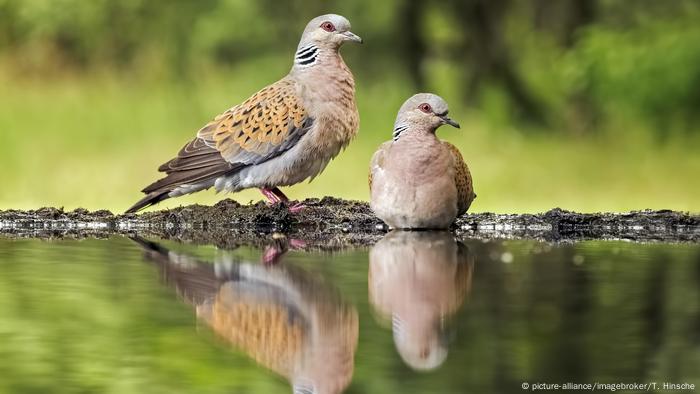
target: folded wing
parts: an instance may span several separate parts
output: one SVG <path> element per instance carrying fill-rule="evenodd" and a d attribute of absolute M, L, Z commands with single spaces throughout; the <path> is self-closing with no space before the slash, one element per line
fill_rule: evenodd
<path fill-rule="evenodd" d="M 196 138 L 186 144 L 180 151 L 176 157 L 160 166 L 158 171 L 165 172 L 166 176 L 143 189 L 146 196 L 126 212 L 134 212 L 168 198 L 209 188 L 213 186 L 216 179 L 222 176 L 232 175 L 246 167 L 260 164 L 281 155 L 296 145 L 299 141 L 310 129 L 313 123 L 296 93 L 295 81 L 285 78 L 261 90 L 239 105 L 233 107 L 221 114 L 198 131 Z"/>
<path fill-rule="evenodd" d="M 476 198 L 476 194 L 474 193 L 471 174 L 459 150 L 453 145 L 447 142 L 443 141 L 444 145 L 448 148 L 453 158 L 455 167 L 455 184 L 457 188 L 458 198 L 458 214 L 460 215 L 466 212 L 475 198 Z"/>

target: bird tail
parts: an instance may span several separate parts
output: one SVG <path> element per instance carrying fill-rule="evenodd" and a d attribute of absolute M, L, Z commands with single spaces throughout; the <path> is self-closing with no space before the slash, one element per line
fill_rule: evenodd
<path fill-rule="evenodd" d="M 146 207 L 154 205 L 166 199 L 210 188 L 214 185 L 216 179 L 221 176 L 234 173 L 242 168 L 241 164 L 235 165 L 228 162 L 221 156 L 218 150 L 209 146 L 200 138 L 196 138 L 188 143 L 182 148 L 177 157 L 161 165 L 158 170 L 166 173 L 166 176 L 151 184 L 142 190 L 146 195 L 124 213 L 134 213 Z"/>
<path fill-rule="evenodd" d="M 213 186 L 218 177 L 226 174 L 226 170 L 231 167 L 227 165 L 221 169 L 207 168 L 202 172 L 197 173 L 187 172 L 172 173 L 148 186 L 142 190 L 146 195 L 124 213 L 134 213 L 142 209 L 156 204 L 172 197 L 178 197 L 185 194 L 188 194 L 207 189 Z M 196 183 L 188 183 L 191 180 Z"/>
<path fill-rule="evenodd" d="M 166 199 L 170 198 L 169 191 L 157 191 L 146 194 L 147 195 L 137 202 L 131 207 L 124 213 L 134 213 L 142 209 L 156 204 Z"/>

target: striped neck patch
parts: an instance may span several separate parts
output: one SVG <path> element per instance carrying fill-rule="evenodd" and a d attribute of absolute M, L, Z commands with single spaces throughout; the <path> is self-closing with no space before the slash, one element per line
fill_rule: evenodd
<path fill-rule="evenodd" d="M 406 125 L 399 125 L 395 126 L 392 136 L 393 141 L 397 141 L 400 137 L 401 133 L 407 129 L 409 127 Z"/>
<path fill-rule="evenodd" d="M 319 48 L 316 46 L 312 44 L 300 48 L 296 53 L 295 58 L 295 64 L 299 66 L 306 67 L 313 65 L 318 59 Z"/>

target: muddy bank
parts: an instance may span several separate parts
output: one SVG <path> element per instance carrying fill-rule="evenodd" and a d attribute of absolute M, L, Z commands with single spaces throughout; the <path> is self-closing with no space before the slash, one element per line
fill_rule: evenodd
<path fill-rule="evenodd" d="M 84 209 L 68 211 L 58 208 L 44 208 L 29 211 L 9 210 L 0 212 L 0 234 L 13 237 L 104 237 L 116 234 L 133 234 L 215 245 L 230 248 L 244 244 L 261 246 L 281 234 L 304 241 L 309 248 L 334 250 L 349 247 L 370 245 L 377 241 L 387 230 L 381 221 L 374 216 L 366 203 L 326 197 L 322 199 L 310 199 L 303 201 L 307 208 L 293 215 L 283 206 L 268 206 L 262 202 L 250 205 L 242 205 L 232 200 L 223 200 L 213 206 L 194 205 L 140 214 L 116 215 L 104 210 L 90 212 Z M 562 242 L 595 239 L 622 239 L 634 241 L 700 242 L 700 216 L 666 210 L 658 211 L 638 211 L 620 214 L 614 213 L 581 214 L 556 208 L 541 214 L 511 214 L 473 213 L 462 216 L 456 222 L 453 230 L 458 238 L 481 238 L 536 239 L 554 242 Z"/>

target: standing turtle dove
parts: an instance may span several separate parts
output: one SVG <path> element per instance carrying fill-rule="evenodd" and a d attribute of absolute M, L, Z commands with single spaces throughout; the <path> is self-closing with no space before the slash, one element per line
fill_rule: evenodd
<path fill-rule="evenodd" d="M 392 140 L 382 144 L 373 156 L 370 167 L 369 179 L 371 198 L 371 207 L 377 216 L 393 228 L 407 229 L 412 228 L 447 228 L 453 223 L 457 216 L 465 213 L 476 196 L 473 191 L 471 175 L 458 149 L 449 143 L 438 139 L 435 134 L 437 128 L 446 123 L 459 129 L 459 124 L 448 117 L 448 104 L 440 97 L 434 94 L 422 93 L 413 96 L 404 103 L 400 109 L 396 120 Z"/>
<path fill-rule="evenodd" d="M 289 200 L 277 187 L 293 185 L 317 176 L 340 151 L 347 146 L 358 130 L 359 118 L 356 106 L 353 75 L 339 54 L 339 48 L 345 41 L 362 42 L 361 38 L 351 32 L 349 20 L 341 16 L 330 14 L 314 18 L 306 26 L 297 49 L 293 66 L 288 75 L 254 94 L 244 102 L 229 109 L 199 130 L 196 137 L 185 145 L 175 158 L 160 166 L 158 171 L 165 172 L 166 176 L 143 189 L 146 196 L 125 212 L 130 213 L 155 204 L 165 199 L 204 190 L 213 187 L 218 191 L 234 192 L 249 188 L 259 188 L 270 202 L 276 203 Z M 302 205 L 294 205 L 290 209 L 296 212 Z"/>

